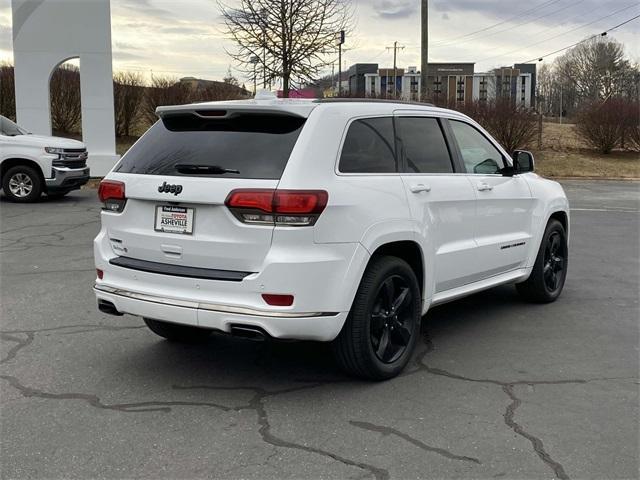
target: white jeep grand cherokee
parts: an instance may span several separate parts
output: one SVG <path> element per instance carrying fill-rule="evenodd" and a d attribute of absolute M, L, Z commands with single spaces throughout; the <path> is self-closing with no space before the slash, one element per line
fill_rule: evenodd
<path fill-rule="evenodd" d="M 101 183 L 102 227 L 94 243 L 97 274 L 95 290 L 100 311 L 118 315 L 125 313 L 142 316 L 152 332 L 172 340 L 194 340 L 216 330 L 244 336 L 331 341 L 339 363 L 351 374 L 379 380 L 397 375 L 409 360 L 418 338 L 421 318 L 431 306 L 502 284 L 515 283 L 522 296 L 537 302 L 551 302 L 559 296 L 567 274 L 569 211 L 567 199 L 560 184 L 534 175 L 532 154 L 520 150 L 509 155 L 476 122 L 457 112 L 419 104 L 378 101 L 275 100 L 267 99 L 162 107 L 157 110 L 160 120 L 134 145 Z"/>

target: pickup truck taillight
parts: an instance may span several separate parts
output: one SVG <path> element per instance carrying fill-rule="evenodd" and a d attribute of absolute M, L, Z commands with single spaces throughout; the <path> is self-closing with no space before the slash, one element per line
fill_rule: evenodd
<path fill-rule="evenodd" d="M 238 189 L 231 191 L 226 200 L 225 204 L 235 216 L 243 223 L 291 226 L 313 226 L 328 203 L 328 193 L 323 190 L 285 190 L 263 189 Z"/>
<path fill-rule="evenodd" d="M 123 211 L 126 202 L 125 189 L 125 184 L 119 181 L 103 180 L 99 183 L 98 194 L 100 201 L 103 202 L 103 210 L 119 213 Z"/>

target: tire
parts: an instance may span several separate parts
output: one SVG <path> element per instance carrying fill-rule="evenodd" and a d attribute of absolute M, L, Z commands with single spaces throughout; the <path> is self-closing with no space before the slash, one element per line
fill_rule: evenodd
<path fill-rule="evenodd" d="M 37 201 L 41 195 L 43 187 L 41 177 L 38 171 L 31 167 L 24 165 L 20 165 L 9 168 L 3 175 L 2 184 L 3 190 L 8 200 L 20 203 L 25 203 Z"/>
<path fill-rule="evenodd" d="M 517 290 L 524 299 L 536 303 L 549 303 L 555 301 L 561 293 L 565 282 L 568 268 L 568 249 L 565 229 L 559 221 L 551 219 L 546 227 L 535 263 L 530 276 L 526 281 L 515 285 Z"/>
<path fill-rule="evenodd" d="M 60 199 L 67 195 L 70 191 L 71 190 L 68 190 L 64 191 L 58 191 L 51 193 L 47 193 L 47 197 L 51 199 Z"/>
<path fill-rule="evenodd" d="M 399 258 L 391 256 L 373 257 L 365 272 L 357 292 L 350 312 L 341 332 L 332 343 L 332 348 L 337 361 L 346 372 L 357 377 L 374 380 L 383 380 L 397 376 L 404 368 L 412 356 L 419 333 L 422 307 L 421 292 L 415 275 L 408 263 Z"/>
<path fill-rule="evenodd" d="M 182 325 L 146 318 L 143 319 L 148 328 L 154 333 L 170 341 L 188 343 L 193 343 L 206 340 L 210 336 L 210 331 L 205 329 L 186 325 Z"/>

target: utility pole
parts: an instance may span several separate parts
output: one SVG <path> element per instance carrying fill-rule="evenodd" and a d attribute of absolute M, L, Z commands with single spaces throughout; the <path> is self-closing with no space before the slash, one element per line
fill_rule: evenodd
<path fill-rule="evenodd" d="M 397 51 L 398 49 L 402 50 L 406 47 L 397 45 L 398 41 L 394 41 L 394 45 L 391 47 L 386 47 L 387 50 L 393 49 L 393 69 L 394 73 L 393 77 L 394 85 L 394 97 L 398 98 L 397 97 Z"/>
<path fill-rule="evenodd" d="M 421 77 L 420 100 L 424 102 L 427 96 L 427 79 L 428 57 L 428 0 L 421 0 Z"/>
<path fill-rule="evenodd" d="M 563 86 L 561 81 L 560 86 L 560 102 L 559 121 L 560 125 L 562 125 L 563 117 Z"/>

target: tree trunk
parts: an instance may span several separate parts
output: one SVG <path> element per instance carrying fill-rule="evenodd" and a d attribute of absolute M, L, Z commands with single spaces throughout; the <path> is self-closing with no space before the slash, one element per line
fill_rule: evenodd
<path fill-rule="evenodd" d="M 288 71 L 283 72 L 283 98 L 289 98 L 289 79 L 290 75 Z"/>

